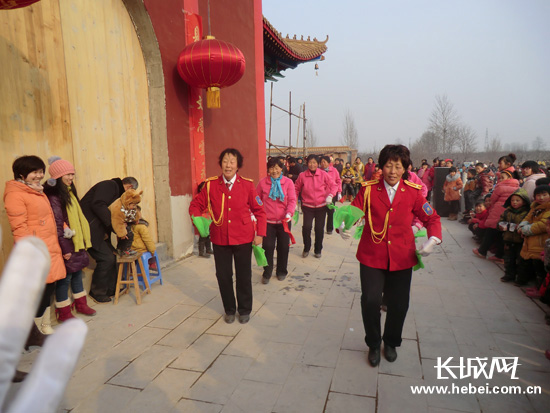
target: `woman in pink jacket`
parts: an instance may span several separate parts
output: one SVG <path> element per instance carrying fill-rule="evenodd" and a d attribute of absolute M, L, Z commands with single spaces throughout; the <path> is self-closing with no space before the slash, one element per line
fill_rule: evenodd
<path fill-rule="evenodd" d="M 15 243 L 26 236 L 34 236 L 39 238 L 47 245 L 51 258 L 51 264 L 49 273 L 47 277 L 45 289 L 35 317 L 35 323 L 26 345 L 41 345 L 44 339 L 43 334 L 49 334 L 53 333 L 50 323 L 50 305 L 51 297 L 55 289 L 55 281 L 66 278 L 66 271 L 61 249 L 59 244 L 56 224 L 53 212 L 47 197 L 43 192 L 41 181 L 44 176 L 45 164 L 38 156 L 21 156 L 14 161 L 12 168 L 14 175 L 14 179 L 6 182 L 4 194 L 4 203 Z"/>
<path fill-rule="evenodd" d="M 504 247 L 502 239 L 502 232 L 498 231 L 497 227 L 500 217 L 505 210 L 504 203 L 519 187 L 519 180 L 513 179 L 510 171 L 505 170 L 500 173 L 500 179 L 497 183 L 492 193 L 488 216 L 485 222 L 487 228 L 484 234 L 482 242 L 479 248 L 472 250 L 474 254 L 482 258 L 486 258 L 487 252 L 493 244 L 496 244 L 497 250 L 495 256 L 488 258 L 498 263 L 504 263 L 503 259 Z"/>
<path fill-rule="evenodd" d="M 283 160 L 280 158 L 271 158 L 267 164 L 268 176 L 260 181 L 256 189 L 259 196 L 264 205 L 267 221 L 267 226 L 266 235 L 263 239 L 263 246 L 268 264 L 264 269 L 262 280 L 263 285 L 269 283 L 274 268 L 273 258 L 275 247 L 277 247 L 277 264 L 276 273 L 277 279 L 281 281 L 285 279 L 288 273 L 287 269 L 290 239 L 290 233 L 291 219 L 294 213 L 296 206 L 296 195 L 293 180 L 282 175 L 283 165 Z"/>
<path fill-rule="evenodd" d="M 322 244 L 324 236 L 324 228 L 327 210 L 326 206 L 332 202 L 332 198 L 337 194 L 338 190 L 336 183 L 326 172 L 319 168 L 319 158 L 315 155 L 309 155 L 307 159 L 307 165 L 308 169 L 300 174 L 295 184 L 296 197 L 298 198 L 301 193 L 302 205 L 302 209 L 304 217 L 302 231 L 304 246 L 302 257 L 306 258 L 309 254 L 311 247 L 311 232 L 313 225 L 313 220 L 315 220 L 315 232 L 314 255 L 317 258 L 321 258 Z"/>

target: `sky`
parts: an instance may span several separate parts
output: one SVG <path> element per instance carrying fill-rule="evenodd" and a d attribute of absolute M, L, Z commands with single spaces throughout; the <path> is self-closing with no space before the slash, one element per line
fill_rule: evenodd
<path fill-rule="evenodd" d="M 319 145 L 341 145 L 345 112 L 350 111 L 358 131 L 360 151 L 370 152 L 388 143 L 411 144 L 427 130 L 429 117 L 434 109 L 436 96 L 446 95 L 463 123 L 473 128 L 477 135 L 478 150 L 483 148 L 487 131 L 490 139 L 498 137 L 503 144 L 530 143 L 540 136 L 546 143 L 546 149 L 550 149 L 550 0 L 544 0 L 313 0 L 263 0 L 263 14 L 280 33 L 322 39 L 329 35 L 328 49 L 316 75 L 313 62 L 301 64 L 295 69 L 281 72 L 286 77 L 273 84 L 273 104 L 287 108 L 291 91 L 293 112 L 298 113 L 299 106 L 305 102 L 307 120 L 311 123 Z M 272 143 L 288 145 L 289 122 L 288 115 L 273 108 Z M 271 81 L 265 84 L 266 117 L 266 137 L 269 130 L 269 106 Z M 298 124 L 293 119 L 292 138 L 295 146 Z"/>

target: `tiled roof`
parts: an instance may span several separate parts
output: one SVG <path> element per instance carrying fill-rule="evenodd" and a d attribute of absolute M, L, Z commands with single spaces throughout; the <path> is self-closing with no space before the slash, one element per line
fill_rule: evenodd
<path fill-rule="evenodd" d="M 265 17 L 263 18 L 264 34 L 264 46 L 266 42 L 272 43 L 271 48 L 272 51 L 287 59 L 300 62 L 307 61 L 317 58 L 327 51 L 328 34 L 324 41 L 320 41 L 315 38 L 312 41 L 309 36 L 305 41 L 301 35 L 301 39 L 296 39 L 296 34 L 291 40 L 288 35 L 285 37 L 273 27 Z"/>

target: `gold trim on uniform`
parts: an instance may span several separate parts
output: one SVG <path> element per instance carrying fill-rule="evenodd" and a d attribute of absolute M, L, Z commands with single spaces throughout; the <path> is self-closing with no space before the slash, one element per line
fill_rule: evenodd
<path fill-rule="evenodd" d="M 363 181 L 362 186 L 367 186 L 374 185 L 379 183 L 379 180 L 370 180 L 368 181 L 364 182 Z"/>
<path fill-rule="evenodd" d="M 404 183 L 409 186 L 414 188 L 420 190 L 422 189 L 422 185 L 411 182 L 407 180 L 404 180 Z"/>
<path fill-rule="evenodd" d="M 244 179 L 245 180 L 250 182 L 254 182 L 253 179 L 248 178 L 240 176 L 240 178 Z"/>

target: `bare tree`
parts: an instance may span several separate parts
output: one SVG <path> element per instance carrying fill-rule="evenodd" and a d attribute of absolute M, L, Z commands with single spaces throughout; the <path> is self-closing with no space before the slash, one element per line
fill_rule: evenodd
<path fill-rule="evenodd" d="M 455 144 L 455 134 L 460 119 L 452 104 L 448 99 L 446 95 L 441 96 L 437 95 L 436 98 L 435 106 L 429 119 L 429 130 L 435 134 L 438 137 L 437 146 L 433 148 L 436 151 L 443 154 L 451 153 Z"/>
<path fill-rule="evenodd" d="M 318 143 L 317 136 L 315 132 L 311 121 L 310 120 L 307 124 L 306 137 L 306 147 L 310 148 L 311 147 L 316 147 Z"/>
<path fill-rule="evenodd" d="M 496 162 L 496 158 L 500 155 L 503 150 L 501 141 L 499 135 L 497 134 L 488 142 L 488 146 L 486 150 L 486 155 L 489 161 L 492 162 Z"/>
<path fill-rule="evenodd" d="M 457 127 L 456 132 L 456 146 L 458 150 L 462 155 L 463 159 L 466 160 L 476 151 L 477 147 L 477 136 L 474 130 L 470 126 L 462 124 Z"/>
<path fill-rule="evenodd" d="M 355 124 L 353 116 L 348 109 L 344 117 L 344 129 L 342 139 L 342 144 L 354 149 L 358 149 L 358 133 Z"/>
<path fill-rule="evenodd" d="M 538 136 L 533 140 L 532 145 L 532 149 L 534 153 L 534 159 L 537 160 L 542 160 L 543 158 L 543 154 L 546 148 L 546 142 L 539 136 Z"/>
<path fill-rule="evenodd" d="M 427 131 L 422 134 L 422 136 L 413 143 L 410 148 L 413 159 L 416 165 L 423 158 L 432 159 L 439 154 L 437 150 L 438 142 L 438 138 L 435 133 L 430 131 Z"/>

